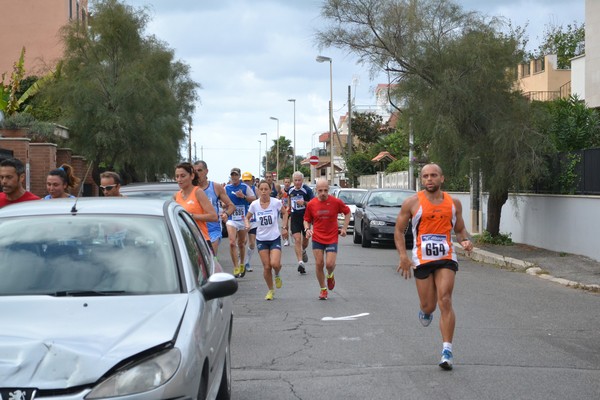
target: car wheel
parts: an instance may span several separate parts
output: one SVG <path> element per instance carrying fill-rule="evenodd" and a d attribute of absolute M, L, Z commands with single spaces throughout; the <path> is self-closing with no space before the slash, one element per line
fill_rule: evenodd
<path fill-rule="evenodd" d="M 370 248 L 372 244 L 371 240 L 368 236 L 368 234 L 364 226 L 363 225 L 362 238 L 362 242 L 361 244 L 363 248 Z"/>
<path fill-rule="evenodd" d="M 206 400 L 208 393 L 208 377 L 207 368 L 205 367 L 202 372 L 202 373 L 197 399 L 200 400 Z"/>
<path fill-rule="evenodd" d="M 224 360 L 224 364 L 223 371 L 219 388 L 216 398 L 218 400 L 231 400 L 231 364 L 230 343 L 228 343 Z"/>
<path fill-rule="evenodd" d="M 356 244 L 360 244 L 361 242 L 361 237 L 359 233 L 357 228 L 358 226 L 355 221 L 355 224 L 353 232 L 353 243 Z"/>

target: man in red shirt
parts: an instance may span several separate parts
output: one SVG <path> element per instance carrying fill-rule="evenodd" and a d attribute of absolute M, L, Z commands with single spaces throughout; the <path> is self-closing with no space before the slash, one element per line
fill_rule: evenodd
<path fill-rule="evenodd" d="M 21 161 L 13 158 L 0 161 L 0 186 L 2 187 L 2 191 L 0 194 L 0 208 L 10 204 L 33 200 L 39 200 L 40 198 L 23 188 L 23 182 L 25 178 L 25 167 Z"/>
<path fill-rule="evenodd" d="M 335 281 L 333 272 L 336 266 L 337 251 L 338 243 L 338 227 L 337 218 L 339 213 L 343 213 L 345 216 L 344 224 L 339 233 L 343 237 L 345 237 L 350 218 L 350 209 L 344 202 L 337 198 L 329 195 L 329 183 L 324 179 L 320 179 L 316 185 L 317 197 L 314 198 L 307 204 L 303 222 L 307 238 L 312 237 L 313 251 L 316 267 L 316 274 L 320 287 L 320 291 L 319 300 L 326 300 L 328 296 L 328 289 L 333 290 L 335 285 Z M 324 265 L 327 270 L 327 287 L 325 287 L 325 275 L 323 269 Z"/>

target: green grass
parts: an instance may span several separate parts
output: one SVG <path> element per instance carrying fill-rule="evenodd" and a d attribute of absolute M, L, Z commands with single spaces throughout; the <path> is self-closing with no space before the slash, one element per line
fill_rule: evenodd
<path fill-rule="evenodd" d="M 512 239 L 510 238 L 511 234 L 509 232 L 508 234 L 500 233 L 496 236 L 492 236 L 488 231 L 484 231 L 482 235 L 474 235 L 473 237 L 475 242 L 478 243 L 490 244 L 499 245 L 504 245 L 506 246 L 513 245 Z"/>

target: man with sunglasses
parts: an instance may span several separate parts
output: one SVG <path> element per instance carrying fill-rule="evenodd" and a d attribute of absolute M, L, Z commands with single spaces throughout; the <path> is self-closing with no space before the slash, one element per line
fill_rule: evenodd
<path fill-rule="evenodd" d="M 105 197 L 125 197 L 120 193 L 121 181 L 120 176 L 118 173 L 110 171 L 106 171 L 100 174 L 100 189 Z"/>

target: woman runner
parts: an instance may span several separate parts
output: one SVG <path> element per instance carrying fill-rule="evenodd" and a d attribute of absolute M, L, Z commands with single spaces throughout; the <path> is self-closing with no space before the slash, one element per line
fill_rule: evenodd
<path fill-rule="evenodd" d="M 271 192 L 271 188 L 268 182 L 263 180 L 259 183 L 258 190 L 259 198 L 253 201 L 248 210 L 245 220 L 245 225 L 248 230 L 251 225 L 250 221 L 254 215 L 258 223 L 256 235 L 256 245 L 263 267 L 263 276 L 268 287 L 268 291 L 265 300 L 273 300 L 274 293 L 273 280 L 273 269 L 275 272 L 275 287 L 278 289 L 282 287 L 282 281 L 279 275 L 281 268 L 281 236 L 278 222 L 279 211 L 285 212 L 282 202 L 278 199 L 270 196 Z M 284 220 L 288 215 L 284 214 Z"/>

